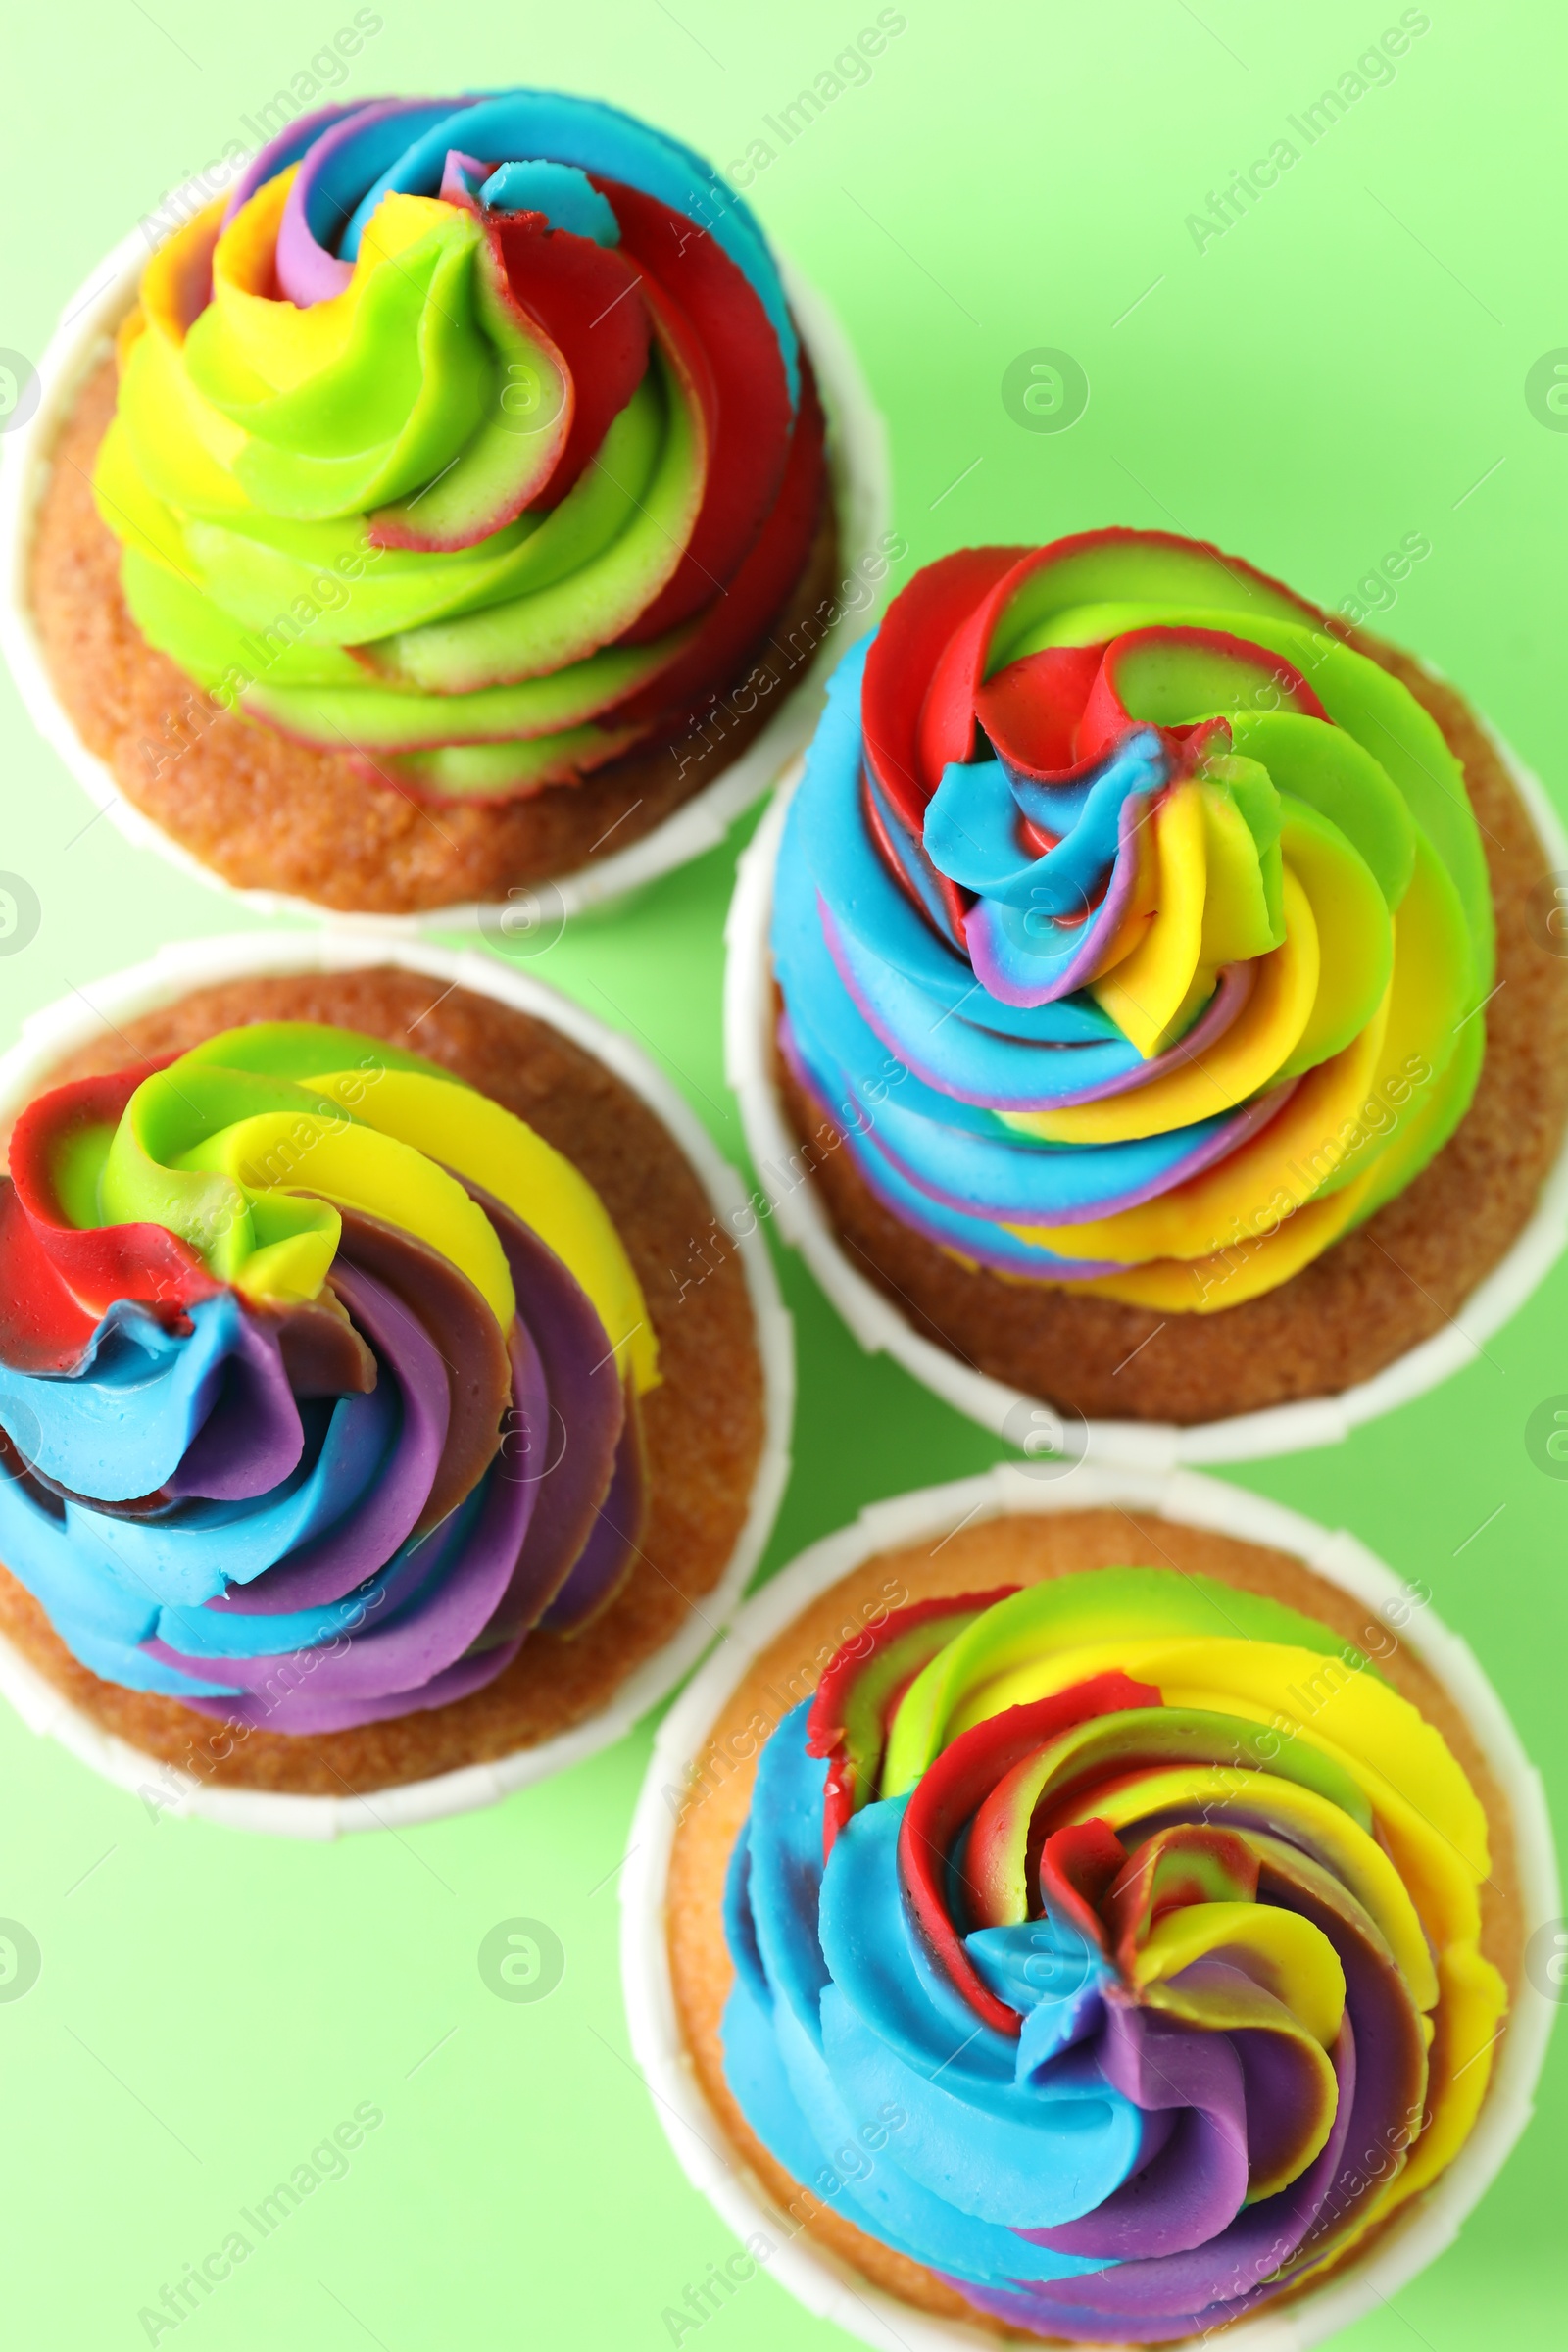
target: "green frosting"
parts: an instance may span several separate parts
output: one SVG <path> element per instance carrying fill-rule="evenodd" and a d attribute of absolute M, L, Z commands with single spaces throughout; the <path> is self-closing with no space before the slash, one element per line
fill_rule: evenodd
<path fill-rule="evenodd" d="M 180 240 L 154 260 L 144 282 L 145 329 L 127 344 L 117 416 L 101 448 L 94 482 L 103 518 L 123 543 L 123 593 L 141 633 L 217 699 L 319 748 L 398 759 L 445 792 L 495 790 L 595 764 L 630 738 L 613 710 L 680 653 L 696 623 L 637 646 L 618 644 L 676 571 L 701 508 L 710 453 L 695 398 L 656 340 L 646 370 L 584 468 L 553 509 L 514 510 L 545 482 L 564 446 L 570 391 L 554 358 L 521 326 L 498 259 L 472 212 L 427 199 L 388 198 L 378 249 L 368 242 L 350 294 L 305 311 L 259 291 L 288 174 L 254 197 L 218 243 L 213 297 L 183 335 Z M 384 545 L 412 533 L 436 545 Z M 486 516 L 514 515 L 486 533 Z"/>

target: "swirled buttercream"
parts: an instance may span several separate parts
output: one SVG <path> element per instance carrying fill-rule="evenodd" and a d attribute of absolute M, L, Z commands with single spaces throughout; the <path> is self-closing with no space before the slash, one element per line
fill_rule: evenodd
<path fill-rule="evenodd" d="M 436 1066 L 370 1036 L 319 1024 L 264 1022 L 223 1032 L 175 1058 L 46 1091 L 16 1121 L 0 1200 L 0 1554 L 79 1660 L 102 1678 L 253 1727 L 297 1734 L 332 1731 L 441 1704 L 493 1681 L 536 1625 L 574 1632 L 611 1599 L 634 1560 L 647 1499 L 638 1397 L 658 1381 L 658 1356 L 637 1276 L 601 1200 L 573 1164 L 511 1112 Z"/>
<path fill-rule="evenodd" d="M 786 1060 L 841 1129 L 861 1174 L 891 1211 L 968 1263 L 1172 1311 L 1213 1311 L 1277 1286 L 1408 1184 L 1453 1131 L 1471 1100 L 1486 1043 L 1482 1004 L 1492 985 L 1493 916 L 1485 862 L 1459 764 L 1410 691 L 1287 589 L 1206 544 L 1110 529 L 1030 550 L 970 549 L 927 566 L 897 598 L 875 637 L 842 662 L 781 842 L 772 930 Z"/>
<path fill-rule="evenodd" d="M 258 156 L 227 200 L 217 200 L 153 256 L 122 336 L 119 407 L 94 477 L 101 515 L 122 544 L 122 589 L 143 635 L 226 707 L 415 790 L 447 797 L 515 795 L 579 776 L 660 730 L 668 734 L 743 669 L 806 567 L 824 493 L 822 416 L 771 255 L 749 210 L 699 157 L 628 116 L 585 98 L 519 90 L 484 96 L 334 106 L 294 124 Z"/>
<path fill-rule="evenodd" d="M 736 1975 L 724 2021 L 725 2074 L 751 2127 L 787 2171 L 873 2237 L 943 2275 L 976 2307 L 1032 2333 L 1100 2342 L 1155 2341 L 1206 2331 L 1321 2273 L 1439 2175 L 1472 2129 L 1507 2000 L 1500 1975 L 1479 1951 L 1479 1889 L 1489 1871 L 1486 1815 L 1441 1736 L 1366 1658 L 1313 1620 L 1265 1597 L 1167 1569 L 1105 1568 L 1025 1588 L 916 1603 L 851 1641 L 766 1742 L 726 1885 L 726 1934 Z"/>

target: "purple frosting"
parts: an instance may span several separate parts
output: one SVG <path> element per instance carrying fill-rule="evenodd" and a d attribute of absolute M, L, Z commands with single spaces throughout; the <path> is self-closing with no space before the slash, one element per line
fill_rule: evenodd
<path fill-rule="evenodd" d="M 540 1622 L 552 1632 L 576 1632 L 607 1604 L 634 1563 L 647 1508 L 647 1471 L 635 1399 L 629 1397 L 611 1486 L 577 1561 Z"/>
<path fill-rule="evenodd" d="M 585 1292 L 540 1238 L 489 1195 L 468 1188 L 494 1223 L 513 1273 L 518 1310 L 507 1343 L 512 1388 L 497 1449 L 477 1488 L 431 1530 L 416 1532 L 448 1440 L 450 1368 L 406 1300 L 340 1253 L 333 1285 L 399 1399 L 398 1428 L 387 1458 L 344 1516 L 255 1579 L 206 1604 L 204 1618 L 235 1629 L 235 1649 L 196 1655 L 156 1637 L 143 1645 L 149 1656 L 209 1686 L 187 1703 L 252 1728 L 298 1734 L 343 1729 L 468 1694 L 499 1675 L 581 1563 L 585 1573 L 565 1615 L 574 1624 L 612 1589 L 641 1519 L 641 1466 L 610 1341 Z M 284 1637 L 313 1614 L 329 1616 L 318 1638 L 280 1649 L 269 1622 Z"/>
<path fill-rule="evenodd" d="M 540 1236 L 489 1195 L 468 1188 L 494 1226 L 510 1266 L 517 1308 L 503 1345 L 480 1295 L 453 1264 L 393 1226 L 347 1214 L 330 1283 L 358 1340 L 336 1357 L 306 1348 L 290 1360 L 280 1323 L 231 1300 L 178 1332 L 155 1335 L 162 1424 L 175 1430 L 165 1486 L 132 1503 L 109 1503 L 121 1575 L 112 1599 L 85 1616 L 82 1647 L 94 1669 L 243 1727 L 298 1736 L 339 1730 L 455 1701 L 495 1680 L 549 1611 L 552 1630 L 572 1631 L 610 1599 L 635 1555 L 646 1507 L 646 1478 L 635 1403 L 623 1390 L 612 1341 L 585 1291 Z M 92 1501 L 64 1504 L 41 1481 L 23 1478 L 45 1562 L 91 1536 Z M 324 1362 L 355 1387 L 335 1398 L 318 1395 Z M 98 1417 L 122 1418 L 121 1379 Z M 288 1360 L 312 1386 L 305 1405 L 290 1384 Z M 112 1374 L 126 1351 L 105 1353 Z"/>
<path fill-rule="evenodd" d="M 246 1587 L 234 1588 L 206 1605 L 215 1612 L 277 1614 L 296 1611 L 341 1598 L 390 1559 L 413 1532 L 428 1495 L 448 1427 L 449 1392 L 444 1365 L 427 1336 L 383 1285 L 338 1259 L 333 1281 L 359 1329 L 393 1375 L 401 1396 L 401 1423 L 391 1456 L 360 1504 L 319 1538 L 297 1549 Z"/>
<path fill-rule="evenodd" d="M 538 1496 L 528 1533 L 498 1616 L 509 1631 L 534 1623 L 557 1595 L 593 1533 L 599 1507 L 609 1492 L 624 1418 L 624 1397 L 612 1345 L 596 1311 L 572 1274 L 529 1227 L 477 1187 L 466 1188 L 490 1216 L 507 1255 L 519 1299 L 527 1298 L 529 1331 L 538 1352 L 549 1406 L 531 1424 L 515 1423 L 513 1445 L 504 1445 L 499 1471 Z"/>
<path fill-rule="evenodd" d="M 291 1473 L 301 1458 L 305 1438 L 298 1406 L 289 1384 L 276 1332 L 251 1313 L 242 1314 L 233 1350 L 224 1360 L 221 1386 L 212 1407 L 167 1485 L 170 1494 L 226 1501 L 248 1499 L 268 1493 Z"/>

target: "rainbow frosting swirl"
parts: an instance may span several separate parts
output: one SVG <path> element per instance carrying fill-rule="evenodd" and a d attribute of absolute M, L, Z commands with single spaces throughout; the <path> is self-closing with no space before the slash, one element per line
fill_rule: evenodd
<path fill-rule="evenodd" d="M 517 90 L 485 96 L 330 106 L 293 124 L 151 260 L 122 337 L 119 409 L 95 469 L 100 513 L 122 545 L 123 594 L 143 634 L 227 708 L 430 796 L 514 796 L 579 776 L 704 708 L 760 649 L 807 565 L 825 495 L 822 416 L 772 257 L 749 210 L 701 158 L 631 118 L 589 99 Z"/>
<path fill-rule="evenodd" d="M 873 2237 L 941 2274 L 975 2307 L 1029 2332 L 1101 2342 L 1156 2341 L 1206 2331 L 1321 2273 L 1436 2178 L 1469 2134 L 1483 2097 L 1507 1993 L 1477 1942 L 1489 1845 L 1484 1808 L 1440 1734 L 1355 1650 L 1316 1622 L 1265 1597 L 1167 1569 L 1105 1568 L 1015 1590 L 919 1602 L 854 1639 L 766 1741 L 726 1886 L 726 1934 L 737 1976 L 723 2023 L 727 2080 L 750 2125 L 784 2168 Z"/>
<path fill-rule="evenodd" d="M 15 1123 L 0 1209 L 0 1559 L 36 1597 L 74 1655 L 100 1677 L 246 1726 L 292 1734 L 324 1733 L 456 1700 L 493 1681 L 536 1625 L 573 1633 L 611 1600 L 633 1563 L 648 1502 L 638 1397 L 659 1380 L 658 1355 L 637 1277 L 602 1200 L 573 1165 L 521 1121 L 446 1071 L 372 1037 L 315 1023 L 260 1023 L 227 1031 L 172 1059 L 63 1085 L 35 1099 Z"/>
<path fill-rule="evenodd" d="M 1493 914 L 1485 860 L 1461 771 L 1434 721 L 1402 683 L 1331 631 L 1316 609 L 1247 565 L 1200 542 L 1117 528 L 1037 549 L 968 549 L 926 567 L 896 599 L 873 641 L 844 659 L 782 839 L 771 935 L 787 1063 L 839 1128 L 865 1182 L 894 1214 L 968 1263 L 1169 1311 L 1215 1311 L 1277 1286 L 1408 1184 L 1458 1125 L 1478 1080 L 1493 969 Z"/>

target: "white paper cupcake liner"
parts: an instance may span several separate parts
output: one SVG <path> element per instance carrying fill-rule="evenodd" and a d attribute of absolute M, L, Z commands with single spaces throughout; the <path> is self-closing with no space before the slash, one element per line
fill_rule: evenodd
<path fill-rule="evenodd" d="M 750 1601 L 661 1726 L 628 1840 L 630 1858 L 622 1874 L 622 1973 L 631 2047 L 683 2172 L 742 2241 L 760 2231 L 772 2246 L 765 2269 L 811 2313 L 881 2352 L 996 2352 L 996 2336 L 975 2326 L 933 2318 L 876 2288 L 839 2257 L 799 2230 L 738 2155 L 726 2154 L 723 2130 L 702 2091 L 679 2026 L 668 1961 L 665 1888 L 676 1825 L 668 1791 L 682 1788 L 721 1709 L 758 1655 L 813 1601 L 868 1558 L 999 1516 L 1123 1507 L 1292 1554 L 1386 1619 L 1436 1676 L 1465 1718 L 1510 1809 L 1527 1929 L 1556 1919 L 1561 1899 L 1545 1794 L 1500 1701 L 1467 1645 L 1426 1606 L 1411 1627 L 1408 1592 L 1388 1567 L 1347 1531 L 1332 1532 L 1292 1510 L 1195 1473 L 1102 1469 L 1083 1463 L 1062 1479 L 1043 1481 L 1014 1466 L 868 1505 L 855 1524 L 810 1546 Z M 1529 2120 L 1555 2012 L 1547 1998 L 1521 1984 L 1477 2124 L 1453 2162 L 1355 2266 L 1292 2304 L 1226 2327 L 1222 2340 L 1250 2352 L 1301 2352 L 1381 2306 L 1443 2251 L 1492 2183 Z"/>
<path fill-rule="evenodd" d="M 921 1334 L 896 1304 L 855 1266 L 840 1243 L 819 1190 L 801 1169 L 801 1144 L 784 1109 L 775 1076 L 775 1012 L 769 938 L 775 870 L 787 809 L 805 767 L 801 761 L 786 778 L 741 860 L 726 926 L 725 1029 L 726 1073 L 739 1100 L 747 1144 L 781 1236 L 796 1247 L 864 1350 L 886 1353 L 955 1408 L 1027 1451 L 1053 1434 L 1054 1411 L 1027 1393 L 979 1371 Z M 1566 1137 L 1530 1219 L 1510 1249 L 1440 1332 L 1406 1351 L 1371 1378 L 1342 1392 L 1192 1425 L 1062 1415 L 1064 1435 L 1088 1459 L 1153 1471 L 1264 1458 L 1341 1442 L 1354 1429 L 1420 1396 L 1483 1354 L 1486 1343 L 1530 1298 L 1568 1243 L 1568 1144 Z M 1540 780 L 1493 735 L 1553 872 L 1568 872 L 1568 834 Z"/>
<path fill-rule="evenodd" d="M 38 402 L 31 416 L 0 445 L 0 645 L 33 722 L 97 807 L 134 848 L 153 850 L 182 872 L 265 914 L 299 913 L 385 933 L 481 929 L 515 907 L 515 902 L 464 903 L 405 914 L 352 913 L 285 893 L 232 887 L 127 799 L 109 765 L 85 746 L 59 699 L 45 662 L 31 611 L 30 572 L 37 510 L 50 476 L 54 446 L 88 378 L 111 350 L 114 334 L 133 303 L 153 245 L 140 227 L 122 239 L 71 299 L 38 365 Z M 862 571 L 890 526 L 891 491 L 886 428 L 849 340 L 827 301 L 784 262 L 779 263 L 788 300 L 813 363 L 828 422 L 828 463 L 838 513 L 841 579 L 858 579 L 867 591 L 865 603 L 839 612 L 801 682 L 785 697 L 762 731 L 714 780 L 643 838 L 588 867 L 527 885 L 528 902 L 549 892 L 550 913 L 567 918 L 640 887 L 713 848 L 740 814 L 767 790 L 812 735 L 830 672 L 854 639 L 871 622 L 882 597 Z M 176 195 L 165 209 L 172 220 L 207 200 L 193 190 L 187 208 Z"/>
<path fill-rule="evenodd" d="M 361 931 L 325 930 L 232 936 L 167 947 L 141 965 L 117 973 L 38 1011 L 24 1025 L 20 1042 L 0 1059 L 0 1119 L 29 1101 L 64 1056 L 100 1036 L 106 1024 L 124 1023 L 214 983 L 266 974 L 346 970 L 379 962 L 425 974 L 437 983 L 459 985 L 547 1022 L 606 1066 L 649 1105 L 680 1147 L 714 1210 L 736 1241 L 754 1315 L 764 1385 L 764 1444 L 753 1480 L 747 1519 L 723 1575 L 667 1643 L 629 1674 L 607 1707 L 556 1738 L 499 1759 L 362 1795 L 315 1796 L 208 1785 L 133 1748 L 77 1709 L 10 1643 L 0 1637 L 0 1690 L 33 1731 L 51 1736 L 103 1777 L 141 1795 L 154 1810 L 200 1816 L 237 1828 L 327 1839 L 349 1831 L 415 1825 L 487 1805 L 568 1767 L 618 1740 L 686 1674 L 739 1601 L 771 1531 L 789 1475 L 794 1394 L 793 1328 L 760 1232 L 742 1233 L 747 1190 L 676 1089 L 636 1046 L 549 986 L 477 953 L 456 953 L 399 941 L 368 942 Z"/>

